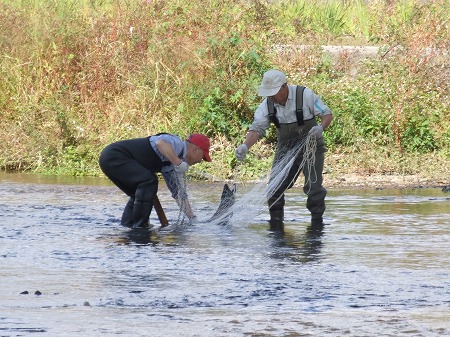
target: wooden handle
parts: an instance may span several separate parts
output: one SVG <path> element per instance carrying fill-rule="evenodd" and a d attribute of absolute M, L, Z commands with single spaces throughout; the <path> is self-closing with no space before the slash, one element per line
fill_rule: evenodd
<path fill-rule="evenodd" d="M 158 196 L 156 195 L 154 198 L 154 207 L 157 213 L 161 226 L 162 227 L 168 226 L 169 224 L 167 218 L 159 200 Z"/>

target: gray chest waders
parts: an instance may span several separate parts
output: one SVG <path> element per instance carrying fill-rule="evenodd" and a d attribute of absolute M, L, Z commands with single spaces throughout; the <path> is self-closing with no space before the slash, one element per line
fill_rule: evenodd
<path fill-rule="evenodd" d="M 277 131 L 277 146 L 272 167 L 271 182 L 274 177 L 272 175 L 277 172 L 276 167 L 288 152 L 294 148 L 300 143 L 304 141 L 312 127 L 317 125 L 317 120 L 314 118 L 310 120 L 303 121 L 303 125 L 298 125 L 297 123 L 283 124 L 279 124 Z M 302 149 L 298 155 L 287 176 L 274 193 L 269 199 L 268 203 L 270 215 L 270 229 L 276 231 L 283 230 L 284 226 L 284 208 L 285 202 L 284 193 L 286 189 L 290 188 L 297 179 L 300 172 L 299 167 L 303 159 L 304 148 Z M 318 140 L 316 153 L 322 153 L 326 151 L 325 143 L 323 138 Z"/>
<path fill-rule="evenodd" d="M 296 123 L 284 124 L 280 124 L 280 126 L 277 130 L 277 144 L 275 156 L 273 166 L 277 164 L 280 159 L 289 151 L 293 148 L 295 148 L 299 143 L 304 141 L 312 127 L 318 125 L 316 119 L 312 119 L 310 120 L 306 120 L 302 126 L 297 125 Z M 324 139 L 318 139 L 317 148 L 322 148 L 325 146 Z M 300 150 L 300 155 L 303 155 L 304 149 Z"/>
<path fill-rule="evenodd" d="M 304 121 L 303 110 L 303 100 L 304 86 L 297 86 L 296 91 L 296 111 L 297 123 L 281 124 L 276 115 L 276 109 L 271 99 L 267 97 L 267 104 L 270 121 L 274 123 L 277 128 L 277 147 L 272 167 L 270 184 L 276 173 L 275 169 L 277 165 L 289 151 L 295 147 L 306 138 L 308 133 L 312 127 L 317 125 L 316 118 Z M 281 231 L 284 229 L 284 207 L 285 203 L 284 194 L 285 190 L 291 187 L 298 177 L 300 165 L 302 161 L 304 151 L 302 150 L 298 155 L 287 176 L 277 189 L 272 196 L 269 197 L 268 203 L 270 215 L 270 230 Z M 311 211 L 313 221 L 315 217 L 322 220 L 322 215 L 325 208 L 324 199 L 327 191 L 322 187 L 323 154 L 326 150 L 324 139 L 322 138 L 317 141 L 316 158 L 314 169 L 317 175 L 317 179 L 315 184 L 311 184 L 311 189 L 308 195 L 307 208 Z"/>

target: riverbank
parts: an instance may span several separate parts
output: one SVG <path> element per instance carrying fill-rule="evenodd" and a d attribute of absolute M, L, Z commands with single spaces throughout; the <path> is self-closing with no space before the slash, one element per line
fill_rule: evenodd
<path fill-rule="evenodd" d="M 384 175 L 376 174 L 372 175 L 348 174 L 344 174 L 338 177 L 331 176 L 327 174 L 324 174 L 324 185 L 328 188 L 334 189 L 339 188 L 372 188 L 376 189 L 393 188 L 422 188 L 426 187 L 431 188 L 444 188 L 450 186 L 450 178 L 434 177 L 434 178 L 415 175 Z"/>

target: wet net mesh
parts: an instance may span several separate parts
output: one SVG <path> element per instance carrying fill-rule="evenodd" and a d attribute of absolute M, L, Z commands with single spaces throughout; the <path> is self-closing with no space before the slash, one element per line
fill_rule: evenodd
<path fill-rule="evenodd" d="M 293 177 L 297 177 L 300 172 L 306 167 L 308 167 L 309 176 L 305 178 L 307 186 L 315 180 L 316 175 L 314 169 L 316 146 L 316 141 L 314 137 L 309 135 L 300 141 L 294 141 L 290 144 L 286 144 L 284 148 L 289 149 L 284 152 L 279 154 L 277 161 L 273 165 L 271 171 L 265 177 L 246 193 L 238 197 L 230 212 L 233 212 L 233 223 L 235 224 L 253 219 L 262 211 L 266 209 L 276 202 L 278 200 L 274 200 L 271 205 L 266 202 L 271 198 L 281 185 L 287 178 L 292 167 L 303 151 L 303 157 L 298 167 L 297 172 Z M 289 185 L 294 184 L 294 181 L 290 181 Z"/>
<path fill-rule="evenodd" d="M 315 137 L 309 135 L 299 140 L 294 140 L 289 144 L 285 144 L 284 148 L 289 149 L 284 152 L 279 154 L 277 161 L 273 164 L 271 171 L 265 176 L 249 190 L 241 195 L 239 192 L 234 195 L 232 202 L 229 199 L 229 207 L 224 207 L 223 211 L 213 217 L 209 216 L 205 222 L 212 224 L 223 224 L 233 218 L 233 224 L 238 224 L 255 218 L 260 212 L 268 207 L 267 202 L 274 194 L 287 178 L 291 169 L 303 152 L 302 161 L 299 163 L 297 173 L 292 177 L 297 177 L 299 173 L 307 167 L 309 174 L 306 178 L 306 194 L 308 191 L 308 186 L 316 179 L 317 175 L 314 170 L 315 156 L 317 144 Z M 178 226 L 191 223 L 186 214 L 186 205 L 183 201 L 183 196 L 187 196 L 186 183 L 185 179 L 180 177 L 177 184 L 179 190 L 177 202 L 180 208 L 177 220 L 171 221 L 173 225 Z M 291 181 L 289 185 L 293 185 L 294 181 Z"/>

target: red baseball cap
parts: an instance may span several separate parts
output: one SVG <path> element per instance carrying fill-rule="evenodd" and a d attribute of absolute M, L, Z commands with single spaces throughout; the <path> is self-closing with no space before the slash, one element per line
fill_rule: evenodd
<path fill-rule="evenodd" d="M 208 138 L 205 135 L 201 134 L 192 134 L 187 138 L 187 142 L 188 141 L 202 149 L 204 154 L 204 158 L 203 159 L 211 163 L 211 159 L 209 153 L 210 146 L 210 142 Z"/>

